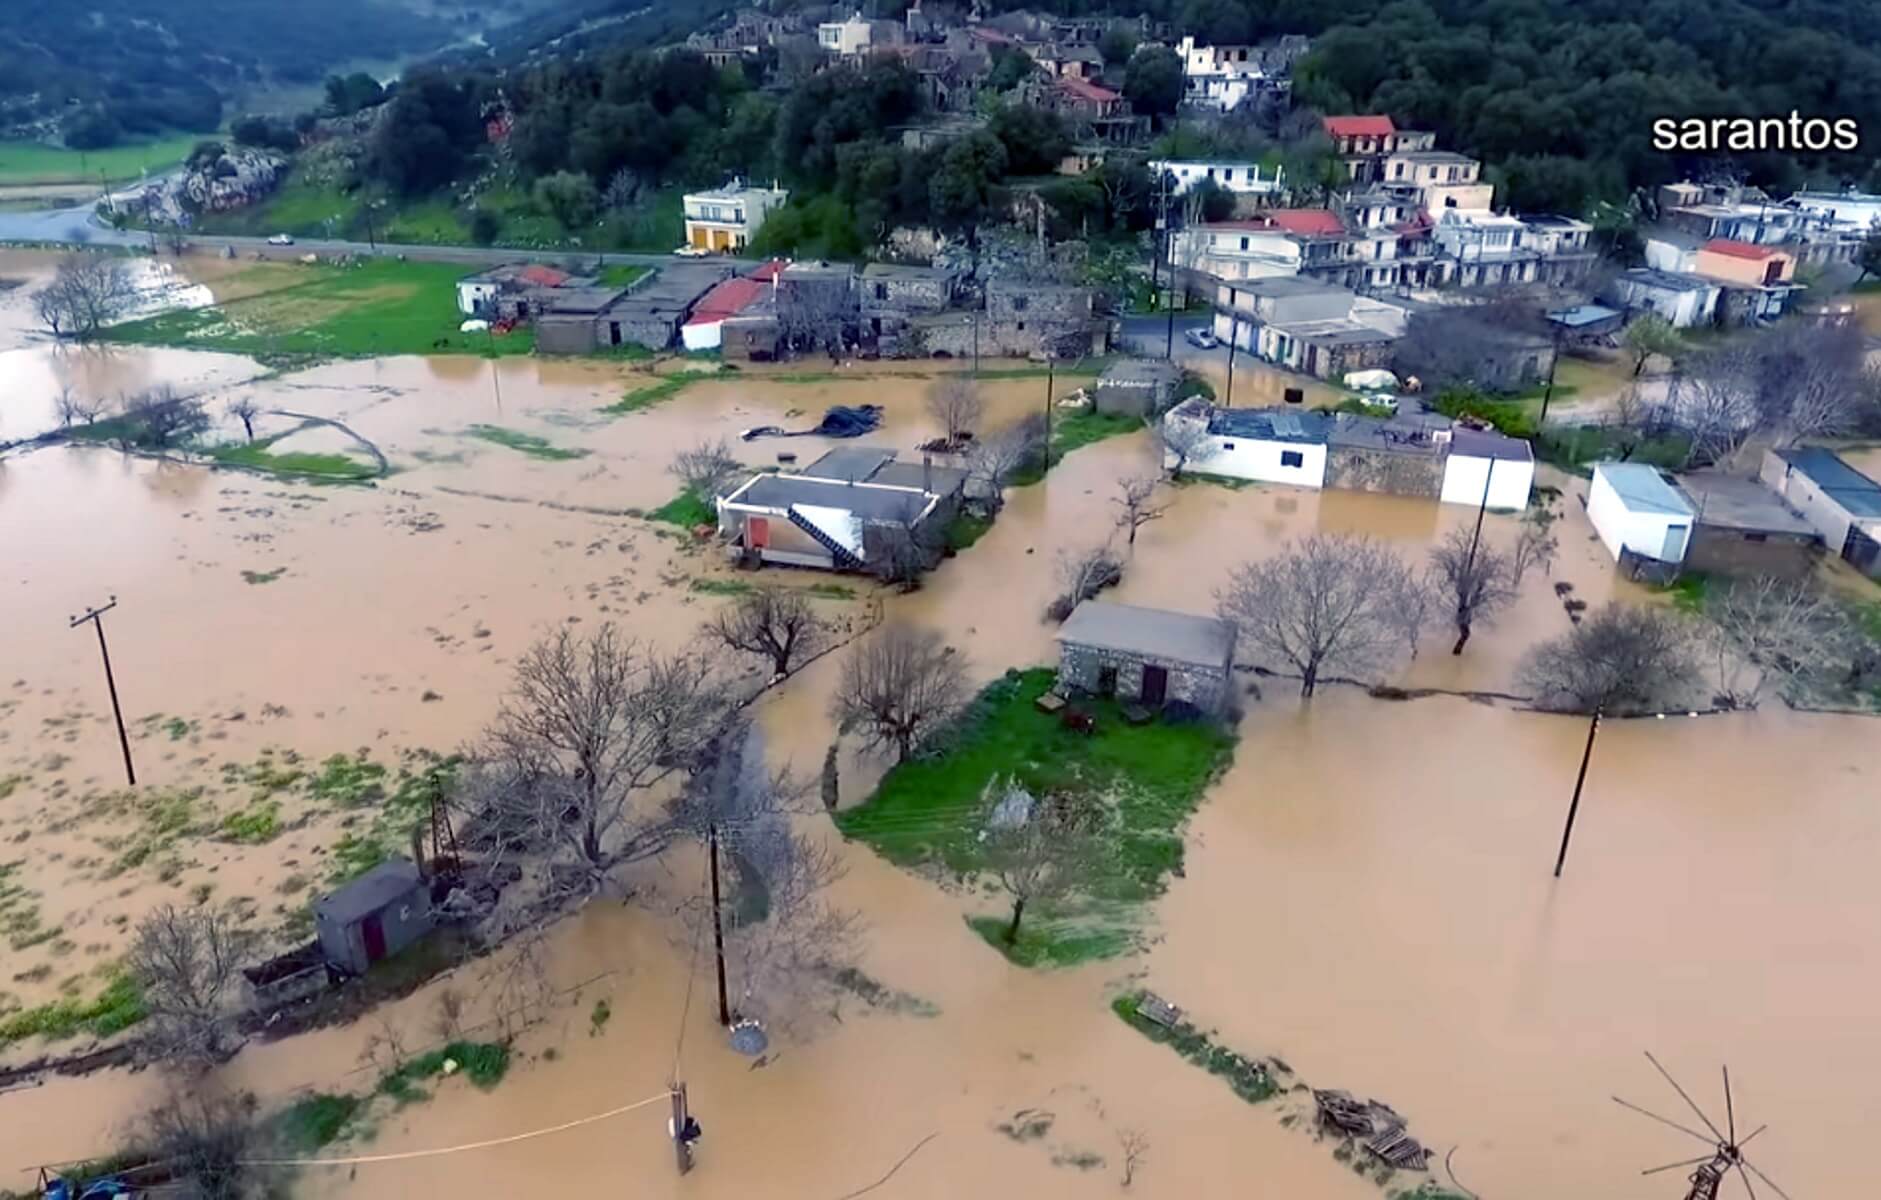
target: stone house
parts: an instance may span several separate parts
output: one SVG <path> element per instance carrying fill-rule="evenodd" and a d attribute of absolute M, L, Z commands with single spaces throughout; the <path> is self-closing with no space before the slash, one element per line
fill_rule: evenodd
<path fill-rule="evenodd" d="M 1350 490 L 1433 498 L 1440 497 L 1445 473 L 1445 450 L 1452 422 L 1446 417 L 1422 414 L 1406 414 L 1381 421 L 1342 413 L 1336 415 L 1327 437 L 1325 486 Z"/>
<path fill-rule="evenodd" d="M 1088 287 L 1040 282 L 1014 278 L 993 279 L 986 287 L 986 316 L 981 334 L 982 352 L 1023 357 L 1037 355 L 1065 358 L 1104 353 L 1108 343 L 1107 322 L 1095 314 L 1093 292 Z"/>
<path fill-rule="evenodd" d="M 1707 573 L 1802 579 L 1812 574 L 1820 557 L 1822 540 L 1813 526 L 1758 481 L 1703 470 L 1674 477 L 1677 488 L 1690 501 L 1694 511 L 1693 529 L 1683 564 L 1687 569 Z"/>
<path fill-rule="evenodd" d="M 899 342 L 913 317 L 943 312 L 953 301 L 954 275 L 942 268 L 871 262 L 861 273 L 859 296 L 860 325 L 864 336 L 880 341 Z"/>
<path fill-rule="evenodd" d="M 1183 375 L 1182 369 L 1169 361 L 1132 358 L 1114 363 L 1101 374 L 1093 389 L 1093 407 L 1099 413 L 1149 417 L 1160 413 L 1173 403 Z"/>
<path fill-rule="evenodd" d="M 794 262 L 777 275 L 777 318 L 787 347 L 800 350 L 833 349 L 854 344 L 857 332 L 857 302 L 855 270 L 849 263 Z"/>
<path fill-rule="evenodd" d="M 547 309 L 536 319 L 537 351 L 544 354 L 584 354 L 630 343 L 654 350 L 666 349 L 678 339 L 680 329 L 703 297 L 733 272 L 729 266 L 710 264 L 675 264 L 637 281 L 632 288 L 561 288 L 545 294 L 551 298 Z"/>
<path fill-rule="evenodd" d="M 1057 688 L 1113 697 L 1157 710 L 1169 703 L 1182 703 L 1211 716 L 1225 712 L 1231 700 L 1235 631 L 1230 624 L 1217 618 L 1087 599 L 1074 610 L 1055 636 L 1061 648 Z"/>

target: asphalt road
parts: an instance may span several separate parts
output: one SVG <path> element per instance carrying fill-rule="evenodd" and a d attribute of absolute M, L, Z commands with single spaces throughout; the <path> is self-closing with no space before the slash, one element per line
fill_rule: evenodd
<path fill-rule="evenodd" d="M 202 235 L 187 239 L 192 250 L 216 252 L 226 245 L 245 257 L 256 254 L 275 259 L 292 259 L 310 253 L 325 255 L 400 255 L 413 260 L 489 265 L 521 261 L 561 262 L 572 257 L 600 257 L 607 263 L 657 266 L 689 262 L 727 263 L 741 270 L 758 265 L 756 261 L 715 257 L 693 259 L 667 254 L 638 254 L 565 249 L 542 250 L 490 247 L 416 245 L 320 239 L 299 239 L 291 246 L 270 246 L 265 237 Z M 146 246 L 151 241 L 148 233 L 118 230 L 91 220 L 92 209 L 88 207 L 19 212 L 0 212 L 0 242 L 40 242 L 118 246 Z"/>

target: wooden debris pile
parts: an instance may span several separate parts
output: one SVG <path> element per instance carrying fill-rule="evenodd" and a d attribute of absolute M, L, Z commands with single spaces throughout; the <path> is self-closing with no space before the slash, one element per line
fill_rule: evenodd
<path fill-rule="evenodd" d="M 1343 1135 L 1361 1140 L 1369 1153 L 1392 1167 L 1400 1169 L 1425 1170 L 1432 1152 L 1408 1134 L 1406 1121 L 1386 1104 L 1375 1100 L 1359 1100 L 1342 1089 L 1313 1090 L 1320 1124 Z"/>

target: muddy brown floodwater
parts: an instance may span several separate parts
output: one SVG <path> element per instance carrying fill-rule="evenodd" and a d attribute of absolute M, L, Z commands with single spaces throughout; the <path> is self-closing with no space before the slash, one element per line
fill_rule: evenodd
<path fill-rule="evenodd" d="M 778 1044 L 761 1068 L 724 1048 L 706 974 L 671 911 L 699 876 L 685 858 L 640 880 L 647 904 L 595 903 L 553 933 L 553 978 L 572 993 L 520 1039 L 513 1073 L 489 1094 L 454 1080 L 331 1154 L 400 1154 L 540 1129 L 658 1094 L 677 1063 L 705 1129 L 697 1172 L 675 1181 L 662 1104 L 537 1140 L 448 1156 L 302 1172 L 304 1195 L 366 1198 L 629 1190 L 636 1195 L 841 1197 L 874 1183 L 919 1145 L 876 1196 L 1091 1196 L 1119 1187 L 1121 1129 L 1148 1135 L 1137 1194 L 1358 1200 L 1382 1194 L 1283 1118 L 1300 1098 L 1257 1107 L 1116 1020 L 1107 1003 L 1124 986 L 1153 986 L 1238 1050 L 1282 1057 L 1307 1081 L 1385 1098 L 1487 1200 L 1651 1199 L 1680 1193 L 1677 1178 L 1636 1173 L 1704 1149 L 1611 1103 L 1613 1092 L 1678 1118 L 1678 1103 L 1639 1054 L 1649 1048 L 1710 1104 L 1720 1062 L 1730 1062 L 1742 1120 L 1772 1123 L 1752 1156 L 1796 1198 L 1857 1195 L 1867 1184 L 1857 1157 L 1881 1065 L 1877 812 L 1870 721 L 1774 712 L 1605 725 L 1564 880 L 1549 875 L 1584 730 L 1581 723 L 1448 696 L 1390 703 L 1333 685 L 1303 709 L 1287 680 L 1241 676 L 1250 693 L 1234 764 L 1189 827 L 1186 870 L 1154 908 L 1150 949 L 1131 958 L 1048 974 L 1011 968 L 962 922 L 992 898 L 940 888 L 848 845 L 838 899 L 867 918 L 861 966 L 906 1000 L 874 1009 L 854 997 Z M 554 624 L 615 619 L 644 641 L 679 645 L 720 602 L 689 583 L 722 570 L 710 553 L 623 511 L 670 500 L 672 449 L 757 424 L 808 425 L 832 402 L 886 405 L 879 442 L 904 451 L 937 431 L 921 411 L 919 375 L 780 381 L 756 372 L 694 384 L 655 408 L 615 417 L 597 411 L 647 378 L 617 365 L 397 359 L 332 365 L 239 385 L 263 405 L 340 420 L 385 452 L 396 472 L 373 487 L 317 487 L 63 448 L 0 459 L 0 779 L 0 848 L 62 939 L 5 954 L 0 989 L 25 1004 L 96 986 L 140 913 L 207 885 L 216 902 L 304 900 L 343 818 L 311 807 L 259 848 L 207 839 L 176 851 L 176 872 L 107 869 L 114 830 L 82 814 L 121 779 L 93 641 L 64 627 L 67 614 L 114 591 L 112 655 L 147 789 L 186 787 L 272 747 L 307 755 L 459 746 L 490 718 L 517 652 Z M 991 532 L 886 612 L 944 630 L 980 680 L 1050 658 L 1054 557 L 1107 536 L 1113 480 L 1150 464 L 1144 437 L 1087 446 L 1010 502 Z M 1118 600 L 1205 611 L 1233 566 L 1310 531 L 1368 532 L 1414 555 L 1473 512 L 1396 498 L 1192 484 L 1139 535 Z M 1555 582 L 1593 604 L 1624 594 L 1579 508 L 1580 481 L 1558 480 L 1559 561 L 1457 659 L 1437 634 L 1394 681 L 1428 688 L 1507 690 L 1523 648 L 1567 628 Z M 0 1171 L 100 1152 L 161 1093 L 157 1074 L 112 1071 L 0 1095 Z M 275 1105 L 307 1089 L 364 1090 L 366 1043 L 387 1026 L 428 1045 L 441 987 L 477 992 L 498 955 L 354 1026 L 248 1048 L 219 1077 Z M 826 711 L 839 660 L 824 658 L 761 703 L 773 759 L 813 771 L 834 734 Z M 136 355 L 138 378 L 195 380 L 226 398 L 243 360 Z M 42 406 L 62 377 L 45 349 L 0 335 L 28 364 L 5 404 Z M 987 384 L 996 424 L 1043 400 L 1042 379 Z M 533 435 L 581 457 L 545 459 L 471 435 L 478 423 Z M 848 752 L 843 802 L 863 798 L 885 765 Z M 1025 1109 L 1052 1114 L 1042 1136 L 1019 1140 L 995 1128 Z M 753 466 L 822 442 L 737 443 Z M 859 622 L 871 589 L 852 601 L 819 601 L 835 621 Z M 211 786 L 201 801 L 219 816 L 243 796 Z M 1518 523 L 1491 514 L 1486 536 L 1511 539 Z M 589 1012 L 603 998 L 615 1016 L 594 1032 Z"/>

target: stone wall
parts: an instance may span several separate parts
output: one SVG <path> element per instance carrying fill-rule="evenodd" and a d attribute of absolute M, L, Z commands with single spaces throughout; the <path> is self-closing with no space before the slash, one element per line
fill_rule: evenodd
<path fill-rule="evenodd" d="M 1700 521 L 1694 527 L 1683 566 L 1688 571 L 1744 576 L 1770 576 L 1786 579 L 1802 579 L 1813 573 L 1820 554 L 1819 544 L 1813 536 L 1770 534 L 1753 541 L 1741 531 L 1710 526 Z"/>
<path fill-rule="evenodd" d="M 1408 454 L 1379 449 L 1331 444 L 1328 449 L 1324 487 L 1379 493 L 1436 498 L 1441 494 L 1444 463 L 1441 456 L 1433 454 Z"/>
<path fill-rule="evenodd" d="M 1169 673 L 1164 703 L 1182 701 L 1207 714 L 1219 714 L 1227 707 L 1230 675 L 1228 669 L 1212 670 L 1181 662 L 1075 643 L 1062 643 L 1059 676 L 1060 686 L 1095 694 L 1099 692 L 1103 667 L 1116 668 L 1115 696 L 1124 701 L 1135 700 L 1141 693 L 1145 665 L 1163 666 Z"/>

